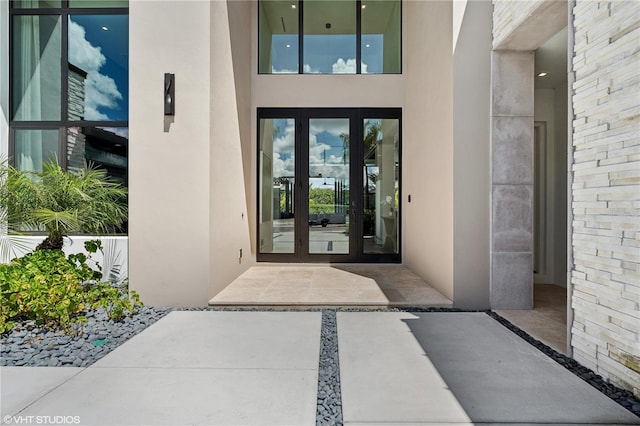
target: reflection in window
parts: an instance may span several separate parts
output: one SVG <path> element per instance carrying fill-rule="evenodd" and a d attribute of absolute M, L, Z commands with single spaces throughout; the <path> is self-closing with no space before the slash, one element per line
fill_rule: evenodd
<path fill-rule="evenodd" d="M 57 8 L 61 7 L 61 0 L 15 0 L 11 3 L 14 8 Z"/>
<path fill-rule="evenodd" d="M 56 16 L 15 16 L 13 31 L 13 55 L 12 59 L 13 75 L 12 86 L 13 118 L 18 121 L 52 121 L 60 119 L 61 75 L 60 63 L 61 47 L 61 39 L 60 18 Z"/>
<path fill-rule="evenodd" d="M 127 177 L 128 165 L 128 128 L 88 127 L 72 127 L 67 129 L 67 170 L 78 170 L 84 168 L 88 164 L 107 170 L 108 175 L 126 185 L 128 181 Z"/>
<path fill-rule="evenodd" d="M 298 73 L 298 18 L 297 1 L 268 0 L 259 2 L 259 72 L 279 74 L 286 73 Z"/>
<path fill-rule="evenodd" d="M 368 0 L 362 2 L 361 23 L 361 47 L 362 73 L 400 73 L 401 67 L 401 9 L 400 0 Z"/>
<path fill-rule="evenodd" d="M 295 253 L 294 222 L 295 207 L 293 195 L 295 170 L 295 119 L 282 119 L 260 119 L 259 124 L 259 142 L 260 146 L 259 161 L 259 205 L 260 253 Z"/>
<path fill-rule="evenodd" d="M 74 8 L 118 8 L 122 7 L 125 8 L 129 6 L 129 0 L 69 0 L 69 7 Z"/>
<path fill-rule="evenodd" d="M 309 220 L 309 253 L 316 254 L 349 254 L 349 244 L 350 152 L 350 118 L 311 118 L 309 122 L 308 150 L 309 154 L 309 194 L 308 198 Z M 321 228 L 313 227 L 321 224 Z"/>
<path fill-rule="evenodd" d="M 71 15 L 69 19 L 69 115 L 70 120 L 110 121 L 126 121 L 128 117 L 128 15 Z"/>
<path fill-rule="evenodd" d="M 364 124 L 363 193 L 364 199 L 363 210 L 363 253 L 398 253 L 399 207 L 399 119 L 365 119 Z"/>
<path fill-rule="evenodd" d="M 25 171 L 34 171 L 41 172 L 43 163 L 51 161 L 57 161 L 58 155 L 58 130 L 30 130 L 17 129 L 15 132 L 15 152 L 14 154 L 15 166 L 18 170 Z"/>
<path fill-rule="evenodd" d="M 354 0 L 307 0 L 299 2 L 295 0 L 259 0 L 259 73 L 351 74 L 358 73 L 401 73 L 401 0 L 362 0 L 359 4 Z M 300 42 L 302 43 L 303 59 L 300 65 L 298 55 Z M 356 25 L 359 17 L 361 24 L 359 31 Z M 298 23 L 302 18 L 302 28 Z M 358 39 L 361 43 L 358 51 Z"/>
<path fill-rule="evenodd" d="M 352 0 L 335 1 L 331 0 L 310 0 L 304 2 L 303 17 L 303 28 L 304 32 L 303 45 L 303 73 L 344 74 L 353 74 L 357 73 L 356 58 L 356 2 Z"/>

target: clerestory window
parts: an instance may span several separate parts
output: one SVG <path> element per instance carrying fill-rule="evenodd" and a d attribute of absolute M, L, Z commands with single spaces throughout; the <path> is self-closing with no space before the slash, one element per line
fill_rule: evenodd
<path fill-rule="evenodd" d="M 265 74 L 401 74 L 401 0 L 259 0 L 259 73 Z"/>

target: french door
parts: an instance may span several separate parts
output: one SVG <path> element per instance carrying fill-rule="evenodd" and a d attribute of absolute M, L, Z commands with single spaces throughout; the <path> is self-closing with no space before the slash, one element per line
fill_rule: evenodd
<path fill-rule="evenodd" d="M 354 109 L 336 108 L 302 109 L 258 108 L 258 261 L 294 262 L 400 262 L 400 256 L 400 109 Z"/>

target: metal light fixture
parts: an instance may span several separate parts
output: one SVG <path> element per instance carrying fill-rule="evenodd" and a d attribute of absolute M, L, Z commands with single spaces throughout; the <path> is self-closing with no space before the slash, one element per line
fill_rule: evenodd
<path fill-rule="evenodd" d="M 164 73 L 164 116 L 175 116 L 175 74 L 169 73 Z"/>

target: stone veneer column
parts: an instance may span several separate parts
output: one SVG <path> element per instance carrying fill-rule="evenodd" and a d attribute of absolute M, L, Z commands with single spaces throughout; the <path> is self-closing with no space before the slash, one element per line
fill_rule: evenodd
<path fill-rule="evenodd" d="M 492 161 L 491 274 L 491 308 L 496 309 L 531 309 L 533 305 L 533 185 L 534 179 L 533 166 L 534 82 L 534 52 L 508 51 L 492 51 L 492 122 L 491 127 Z"/>

